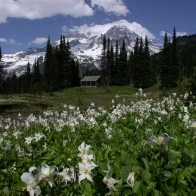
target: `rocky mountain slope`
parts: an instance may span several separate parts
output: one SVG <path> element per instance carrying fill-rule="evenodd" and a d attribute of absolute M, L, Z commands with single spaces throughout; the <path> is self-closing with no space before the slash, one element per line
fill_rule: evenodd
<path fill-rule="evenodd" d="M 102 39 L 103 35 L 95 33 L 89 32 L 82 33 L 78 32 L 74 32 L 64 36 L 69 40 L 71 46 L 71 50 L 73 54 L 80 62 L 81 66 L 85 66 L 89 65 L 99 67 L 102 48 Z M 35 61 L 36 57 L 43 61 L 45 54 L 45 47 L 43 48 L 30 48 L 25 51 L 18 52 L 13 54 L 3 54 L 2 60 L 4 65 L 4 69 L 7 74 L 12 74 L 14 71 L 17 75 L 21 75 L 26 70 L 26 66 L 28 62 L 32 65 Z M 108 29 L 105 34 L 108 39 L 109 37 L 114 47 L 117 39 L 119 41 L 119 45 L 121 45 L 123 39 L 125 39 L 127 50 L 130 51 L 132 50 L 137 36 L 140 36 L 130 29 L 124 25 L 115 25 Z M 150 40 L 149 46 L 151 54 L 159 52 L 161 48 L 160 44 L 157 44 Z M 59 44 L 59 40 L 52 43 L 55 46 Z"/>

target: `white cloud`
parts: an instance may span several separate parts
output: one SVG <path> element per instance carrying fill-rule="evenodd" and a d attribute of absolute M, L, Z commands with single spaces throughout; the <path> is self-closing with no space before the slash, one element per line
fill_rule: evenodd
<path fill-rule="evenodd" d="M 183 36 L 188 34 L 185 32 L 176 32 L 176 36 L 178 37 L 179 36 Z M 162 31 L 160 32 L 160 36 L 164 37 L 165 36 L 165 32 L 167 31 Z M 167 32 L 167 36 L 169 37 L 173 37 L 171 36 L 174 34 Z"/>
<path fill-rule="evenodd" d="M 167 36 L 170 37 L 172 36 L 172 34 L 166 31 L 161 31 L 160 34 L 161 37 L 164 37 L 165 35 L 166 32 L 167 34 Z"/>
<path fill-rule="evenodd" d="M 6 22 L 8 17 L 19 18 L 24 18 L 33 20 L 34 19 L 39 19 L 56 15 L 62 15 L 66 16 L 69 15 L 74 17 L 89 16 L 93 15 L 94 11 L 93 10 L 89 5 L 85 3 L 85 0 L 57 0 L 59 1 L 53 0 L 16 0 L 18 1 L 12 0 L 0 0 L 0 23 Z"/>
<path fill-rule="evenodd" d="M 176 35 L 179 36 L 184 36 L 188 34 L 185 32 L 176 32 Z"/>
<path fill-rule="evenodd" d="M 85 24 L 81 26 L 74 26 L 68 31 L 73 32 L 85 33 L 89 32 L 95 34 L 102 34 L 106 33 L 109 29 L 115 25 L 127 26 L 130 30 L 134 32 L 140 36 L 144 37 L 146 36 L 150 39 L 155 39 L 155 36 L 149 31 L 145 28 L 143 27 L 139 24 L 135 22 L 133 22 L 131 23 L 126 20 L 120 20 L 109 23 L 103 24 L 90 24 L 92 25 Z M 67 30 L 67 27 L 65 26 L 61 28 L 63 29 L 61 30 Z M 66 31 L 65 31 L 66 33 L 68 32 Z"/>
<path fill-rule="evenodd" d="M 10 39 L 0 38 L 0 42 L 5 43 L 11 44 L 15 44 L 17 42 L 13 39 Z"/>
<path fill-rule="evenodd" d="M 123 0 L 91 0 L 91 3 L 92 7 L 96 7 L 97 6 L 98 8 L 103 10 L 108 13 L 112 12 L 113 13 L 119 15 L 125 15 L 130 12 L 129 11 L 127 7 L 123 2 Z"/>
<path fill-rule="evenodd" d="M 0 42 L 2 42 L 6 43 L 8 41 L 6 39 L 2 38 L 0 38 Z"/>
<path fill-rule="evenodd" d="M 42 37 L 37 37 L 39 38 L 35 38 L 32 42 L 31 40 L 30 45 L 33 44 L 39 45 L 43 44 L 47 42 L 48 38 Z"/>
<path fill-rule="evenodd" d="M 9 39 L 8 42 L 10 44 L 15 44 L 17 42 L 13 39 Z"/>

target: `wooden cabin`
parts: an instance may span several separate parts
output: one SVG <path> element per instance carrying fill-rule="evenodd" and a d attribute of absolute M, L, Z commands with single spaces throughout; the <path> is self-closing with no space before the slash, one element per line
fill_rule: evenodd
<path fill-rule="evenodd" d="M 80 81 L 81 87 L 98 87 L 100 83 L 100 80 L 101 76 L 84 76 Z"/>

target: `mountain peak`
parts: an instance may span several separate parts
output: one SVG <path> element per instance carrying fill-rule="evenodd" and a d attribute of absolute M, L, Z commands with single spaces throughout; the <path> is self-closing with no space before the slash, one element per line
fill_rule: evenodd
<path fill-rule="evenodd" d="M 134 45 L 136 38 L 141 36 L 142 31 L 144 36 L 146 34 L 145 30 L 142 26 L 137 23 L 129 23 L 125 20 L 121 20 L 108 24 L 103 30 L 101 25 L 96 25 L 90 29 L 86 29 L 85 31 L 80 31 L 80 28 L 75 30 L 69 34 L 65 35 L 65 39 L 69 40 L 71 47 L 71 51 L 75 57 L 79 60 L 80 64 L 86 65 L 93 64 L 99 68 L 101 54 L 103 46 L 102 44 L 103 40 L 103 34 L 105 34 L 107 38 L 110 38 L 112 46 L 114 46 L 116 41 L 118 41 L 120 46 L 124 38 L 128 51 L 133 50 Z M 10 75 L 14 71 L 19 75 L 23 73 L 26 68 L 28 61 L 32 65 L 35 61 L 36 57 L 37 59 L 41 56 L 45 56 L 46 47 L 42 48 L 30 48 L 25 51 L 20 52 L 15 54 L 3 55 L 2 61 L 4 61 L 4 67 L 6 72 Z M 161 48 L 160 45 L 155 44 L 151 39 L 149 43 L 150 52 L 152 53 L 159 52 Z M 60 42 L 59 40 L 52 43 L 53 46 L 58 46 Z M 137 30 L 140 28 L 140 31 Z"/>

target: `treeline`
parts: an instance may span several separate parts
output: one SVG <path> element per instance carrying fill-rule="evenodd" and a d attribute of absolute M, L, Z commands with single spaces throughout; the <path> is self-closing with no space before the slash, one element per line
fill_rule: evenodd
<path fill-rule="evenodd" d="M 44 62 L 39 62 L 39 59 L 36 60 L 31 71 L 30 66 L 28 62 L 27 68 L 24 74 L 18 77 L 14 73 L 9 77 L 5 80 L 4 89 L 4 93 L 39 93 L 43 91 L 50 92 L 61 89 L 80 85 L 79 70 L 79 65 L 78 61 L 75 61 L 72 56 L 70 50 L 70 45 L 68 41 L 66 41 L 64 36 L 60 36 L 60 42 L 59 46 L 53 47 L 50 41 L 49 37 L 46 48 L 46 52 Z"/>
<path fill-rule="evenodd" d="M 162 50 L 158 53 L 150 55 L 149 48 L 149 41 L 146 36 L 145 39 L 137 37 L 132 51 L 128 53 L 125 41 L 122 41 L 121 46 L 117 40 L 113 47 L 111 40 L 104 35 L 103 38 L 103 44 L 100 69 L 91 69 L 86 71 L 85 75 L 101 75 L 102 85 L 106 86 L 111 85 L 119 85 L 117 86 L 131 85 L 137 88 L 146 88 L 151 86 L 157 84 L 163 89 L 175 88 L 184 83 L 184 81 L 188 81 L 188 86 L 192 91 L 196 93 L 196 35 L 179 37 L 177 39 L 175 27 L 174 27 L 172 38 L 168 37 L 167 33 L 165 33 L 163 46 Z M 38 93 L 43 91 L 50 92 L 61 89 L 80 85 L 79 68 L 79 63 L 73 59 L 70 50 L 70 45 L 63 35 L 61 36 L 59 45 L 55 47 L 52 45 L 49 37 L 47 44 L 45 57 L 43 62 L 38 59 L 36 59 L 31 71 L 29 63 L 25 72 L 25 73 L 18 78 L 14 72 L 10 77 L 4 80 L 3 66 L 0 63 L 0 92 L 9 93 Z M 0 61 L 2 56 L 1 47 L 0 48 Z"/>
<path fill-rule="evenodd" d="M 151 63 L 155 68 L 156 66 L 156 74 L 158 79 L 157 82 L 159 82 L 161 88 L 171 88 L 179 86 L 185 85 L 184 87 L 196 92 L 196 90 L 192 87 L 196 85 L 196 80 L 194 79 L 196 72 L 196 35 L 186 36 L 180 37 L 176 37 L 176 32 L 175 27 L 173 31 L 172 42 L 170 40 L 170 36 L 169 38 L 166 32 L 164 38 L 163 48 L 161 52 L 153 55 L 151 57 Z"/>
<path fill-rule="evenodd" d="M 174 88 L 180 85 L 184 79 L 188 78 L 190 82 L 190 86 L 196 83 L 193 79 L 193 75 L 196 79 L 196 74 L 194 75 L 195 70 L 196 66 L 196 47 L 195 36 L 190 36 L 191 42 L 187 37 L 181 38 L 177 38 L 176 34 L 176 30 L 174 26 L 172 38 L 168 37 L 167 33 L 165 33 L 163 47 L 163 49 L 158 53 L 150 56 L 149 47 L 149 41 L 147 37 L 144 39 L 138 37 L 135 42 L 133 50 L 129 53 L 127 52 L 126 47 L 124 39 L 120 48 L 117 40 L 115 48 L 111 43 L 110 39 L 103 36 L 103 46 L 101 58 L 101 71 L 102 81 L 103 85 L 132 85 L 137 88 L 146 88 L 151 86 L 155 84 L 159 84 L 160 88 L 165 89 Z M 182 45 L 182 41 L 188 43 Z"/>
<path fill-rule="evenodd" d="M 103 85 L 117 85 L 121 86 L 126 85 L 132 85 L 135 87 L 145 88 L 153 85 L 156 81 L 154 74 L 153 67 L 151 67 L 150 61 L 149 42 L 146 36 L 144 40 L 141 38 L 137 38 L 135 43 L 134 50 L 128 55 L 125 42 L 123 39 L 121 47 L 117 40 L 116 43 L 115 50 L 109 39 L 103 36 L 103 48 L 101 58 L 101 71 L 102 81 Z"/>

